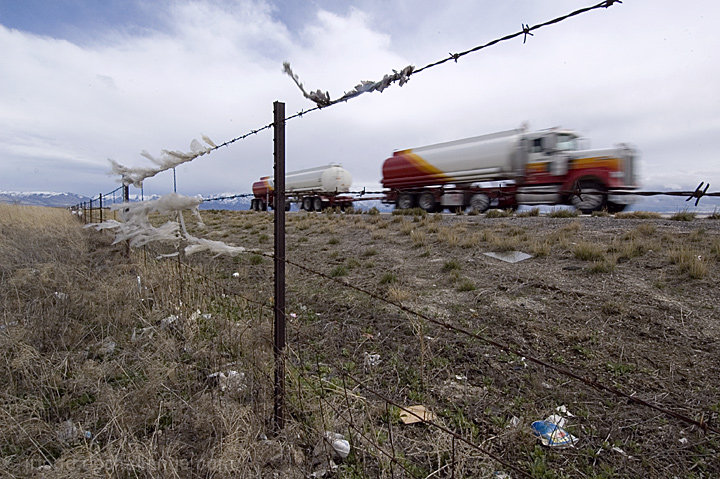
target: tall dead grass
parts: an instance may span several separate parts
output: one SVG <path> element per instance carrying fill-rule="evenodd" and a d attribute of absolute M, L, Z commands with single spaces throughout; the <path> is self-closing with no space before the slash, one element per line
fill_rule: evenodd
<path fill-rule="evenodd" d="M 258 441 L 272 410 L 271 387 L 270 312 L 226 293 L 208 280 L 218 274 L 209 266 L 199 274 L 180 269 L 175 261 L 158 262 L 151 250 L 134 252 L 128 260 L 120 246 L 112 246 L 110 238 L 85 228 L 65 210 L 0 205 L 0 383 L 2 387 L 0 406 L 0 468 L 10 477 L 58 477 L 103 476 L 136 477 L 178 476 L 261 477 L 274 472 L 290 475 L 289 470 L 304 471 L 302 454 L 287 443 Z M 224 387 L 212 373 L 238 371 L 237 382 Z M 287 433 L 300 434 L 291 423 Z"/>

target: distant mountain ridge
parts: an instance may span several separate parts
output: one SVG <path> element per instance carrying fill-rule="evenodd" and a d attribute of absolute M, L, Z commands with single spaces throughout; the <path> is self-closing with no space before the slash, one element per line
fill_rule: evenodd
<path fill-rule="evenodd" d="M 14 204 L 18 205 L 29 206 L 62 207 L 67 207 L 90 200 L 90 198 L 85 196 L 71 193 L 41 192 L 12 192 L 0 191 L 0 203 Z"/>

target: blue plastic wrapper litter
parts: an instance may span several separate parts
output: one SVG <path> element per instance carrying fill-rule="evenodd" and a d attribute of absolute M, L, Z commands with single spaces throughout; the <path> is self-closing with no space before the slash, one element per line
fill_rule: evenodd
<path fill-rule="evenodd" d="M 541 421 L 536 421 L 531 424 L 531 428 L 534 434 L 539 437 L 543 445 L 551 447 L 563 448 L 564 447 L 572 447 L 578 439 L 566 431 L 556 423 L 546 419 Z"/>

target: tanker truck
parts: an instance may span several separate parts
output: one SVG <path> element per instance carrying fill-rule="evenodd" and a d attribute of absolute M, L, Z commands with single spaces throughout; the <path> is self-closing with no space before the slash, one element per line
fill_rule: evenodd
<path fill-rule="evenodd" d="M 341 194 L 349 191 L 352 181 L 350 173 L 338 164 L 332 164 L 327 166 L 312 168 L 286 173 L 285 181 L 286 209 L 289 209 L 292 202 L 298 203 L 301 209 L 309 211 L 320 211 L 325 208 L 337 206 L 342 208 L 352 204 L 352 198 Z M 269 207 L 274 209 L 274 177 L 266 176 L 253 183 L 252 188 L 254 197 L 251 201 L 250 210 L 265 211 Z"/>
<path fill-rule="evenodd" d="M 529 132 L 523 128 L 394 152 L 382 165 L 382 184 L 387 190 L 384 202 L 405 210 L 417 206 L 429 212 L 470 208 L 482 212 L 491 207 L 504 208 L 515 208 L 520 205 L 571 205 L 584 213 L 605 209 L 611 212 L 619 212 L 632 202 L 632 196 L 622 193 L 636 189 L 636 152 L 627 145 L 619 145 L 614 148 L 592 150 L 580 148 L 581 135 L 571 130 L 558 128 Z"/>

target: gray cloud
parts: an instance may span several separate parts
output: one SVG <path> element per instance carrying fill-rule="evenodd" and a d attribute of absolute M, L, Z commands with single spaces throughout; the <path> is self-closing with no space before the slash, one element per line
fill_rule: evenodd
<path fill-rule="evenodd" d="M 107 158 L 132 167 L 152 166 L 140 153 L 186 149 L 190 141 L 204 133 L 219 143 L 271 122 L 273 100 L 285 101 L 288 114 L 312 107 L 281 69 L 287 59 L 309 88 L 327 90 L 334 99 L 364 80 L 375 80 L 409 64 L 418 66 L 518 29 L 521 23 L 535 23 L 579 7 L 576 1 L 564 0 L 542 5 L 532 1 L 504 2 L 432 2 L 317 2 L 301 15 L 285 4 L 238 0 L 223 2 L 190 1 L 164 4 L 162 22 L 153 29 L 109 31 L 94 41 L 79 43 L 0 27 L 0 47 L 6 54 L 0 68 L 0 189 L 71 191 L 90 194 L 116 187 Z M 680 8 L 672 1 L 633 0 L 538 31 L 525 45 L 518 39 L 412 77 L 407 85 L 359 98 L 287 123 L 288 170 L 341 161 L 359 183 L 371 185 L 379 180 L 381 163 L 393 150 L 516 127 L 527 120 L 534 129 L 560 125 L 581 130 L 598 148 L 628 141 L 642 151 L 641 170 L 645 185 L 692 188 L 701 180 L 720 185 L 719 147 L 714 139 L 720 137 L 720 92 L 715 85 L 720 66 L 712 61 L 720 41 L 713 32 L 720 8 L 710 1 L 693 2 L 693 7 Z M 272 171 L 272 135 L 264 132 L 177 168 L 179 191 L 188 194 L 249 190 L 253 180 Z M 146 192 L 164 193 L 172 189 L 172 174 L 162 173 L 144 182 Z"/>

